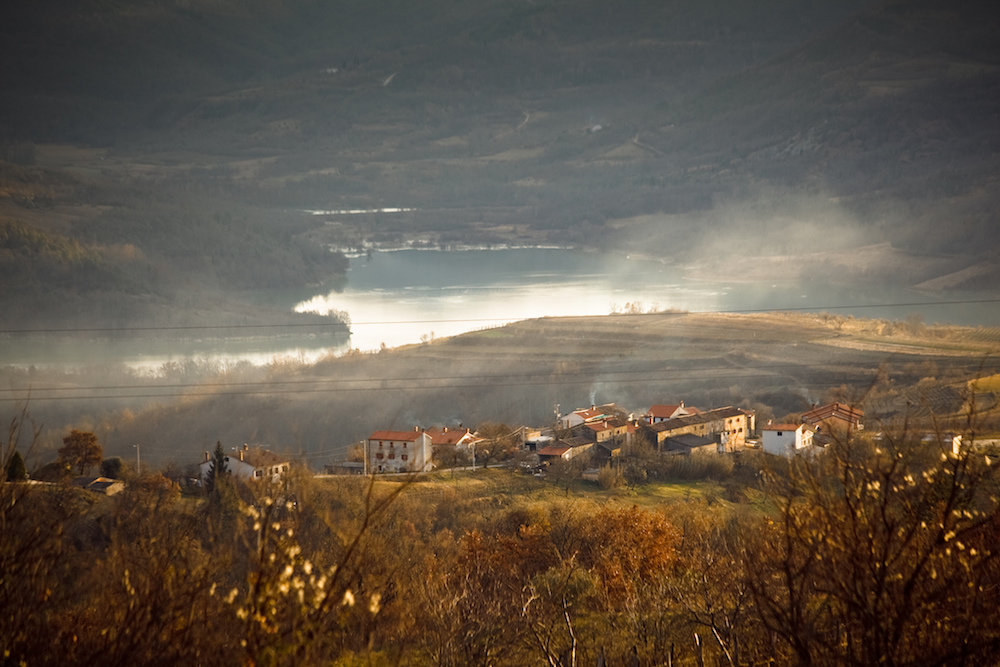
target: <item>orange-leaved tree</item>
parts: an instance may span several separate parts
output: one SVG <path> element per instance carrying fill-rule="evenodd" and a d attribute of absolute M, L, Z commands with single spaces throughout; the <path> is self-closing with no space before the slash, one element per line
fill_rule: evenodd
<path fill-rule="evenodd" d="M 84 475 L 89 469 L 100 465 L 103 457 L 103 452 L 95 434 L 88 432 L 82 432 L 74 428 L 63 440 L 64 446 L 58 450 L 59 461 L 72 469 L 76 468 L 80 475 Z"/>

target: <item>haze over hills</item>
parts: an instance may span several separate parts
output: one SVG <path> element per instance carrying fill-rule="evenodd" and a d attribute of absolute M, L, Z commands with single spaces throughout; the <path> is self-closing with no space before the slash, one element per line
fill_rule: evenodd
<path fill-rule="evenodd" d="M 1000 145 L 1000 57 L 998 12 L 989 2 L 766 2 L 554 2 L 372 3 L 185 1 L 9 2 L 0 31 L 0 166 L 0 223 L 4 224 L 3 299 L 11 313 L 30 325 L 88 321 L 191 322 L 213 312 L 272 321 L 283 314 L 263 313 L 231 296 L 234 291 L 315 283 L 344 272 L 344 260 L 322 249 L 408 245 L 554 244 L 639 250 L 727 279 L 821 276 L 825 279 L 894 281 L 943 288 L 992 288 L 996 283 L 998 149 Z M 298 209 L 370 209 L 402 206 L 413 211 L 324 220 L 300 215 Z"/>

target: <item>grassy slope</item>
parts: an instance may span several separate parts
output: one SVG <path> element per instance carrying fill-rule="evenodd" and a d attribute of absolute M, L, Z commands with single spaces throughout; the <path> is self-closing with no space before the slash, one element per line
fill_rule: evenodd
<path fill-rule="evenodd" d="M 425 503 L 438 503 L 453 506 L 458 502 L 493 502 L 491 507 L 480 507 L 479 512 L 501 511 L 508 508 L 513 501 L 524 508 L 541 507 L 571 503 L 578 509 L 596 510 L 598 507 L 617 504 L 652 509 L 679 502 L 700 502 L 710 497 L 714 503 L 720 495 L 721 487 L 713 481 L 653 481 L 631 488 L 602 489 L 597 483 L 580 480 L 573 480 L 568 487 L 501 469 L 480 470 L 476 471 L 440 472 L 410 480 L 403 498 Z M 378 486 L 388 490 L 397 488 L 400 482 L 378 481 Z M 341 483 L 342 477 L 328 482 L 335 485 Z"/>

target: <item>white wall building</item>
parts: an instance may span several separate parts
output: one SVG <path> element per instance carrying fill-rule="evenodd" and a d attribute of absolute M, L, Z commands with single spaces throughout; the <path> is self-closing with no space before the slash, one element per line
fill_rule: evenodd
<path fill-rule="evenodd" d="M 762 428 L 762 449 L 769 453 L 784 456 L 790 456 L 795 453 L 812 448 L 814 431 L 807 424 L 768 424 Z"/>
<path fill-rule="evenodd" d="M 372 474 L 414 472 L 426 472 L 433 469 L 432 454 L 432 438 L 425 432 L 417 428 L 412 431 L 376 431 L 367 438 L 366 449 L 368 472 Z"/>
<path fill-rule="evenodd" d="M 278 481 L 290 468 L 290 461 L 285 457 L 280 456 L 270 451 L 257 447 L 251 448 L 246 443 L 240 450 L 231 450 L 225 457 L 225 468 L 227 472 L 236 478 L 243 480 L 259 480 Z M 210 454 L 205 451 L 205 460 L 200 463 L 200 474 L 203 481 L 207 478 L 212 463 Z"/>
<path fill-rule="evenodd" d="M 596 406 L 591 406 L 591 408 L 578 409 L 565 415 L 559 417 L 559 421 L 563 428 L 574 428 L 585 423 L 608 418 L 613 418 L 616 416 Z"/>

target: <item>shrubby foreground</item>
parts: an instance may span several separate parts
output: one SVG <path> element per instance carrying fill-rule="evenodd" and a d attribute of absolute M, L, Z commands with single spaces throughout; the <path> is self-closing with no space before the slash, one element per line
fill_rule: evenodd
<path fill-rule="evenodd" d="M 1000 477 L 984 451 L 953 450 L 918 437 L 924 431 L 905 425 L 879 438 L 848 436 L 814 459 L 777 460 L 744 452 L 725 486 L 726 500 L 689 498 L 652 508 L 573 495 L 539 493 L 539 481 L 504 471 L 481 472 L 476 480 L 384 482 L 291 477 L 281 487 L 243 486 L 221 477 L 204 498 L 183 497 L 175 485 L 157 474 L 131 479 L 124 492 L 110 499 L 73 489 L 3 482 L 0 539 L 0 643 L 6 664 L 283 664 L 536 665 L 781 664 L 994 664 L 1000 641 L 1000 564 L 996 550 L 1000 533 Z"/>

